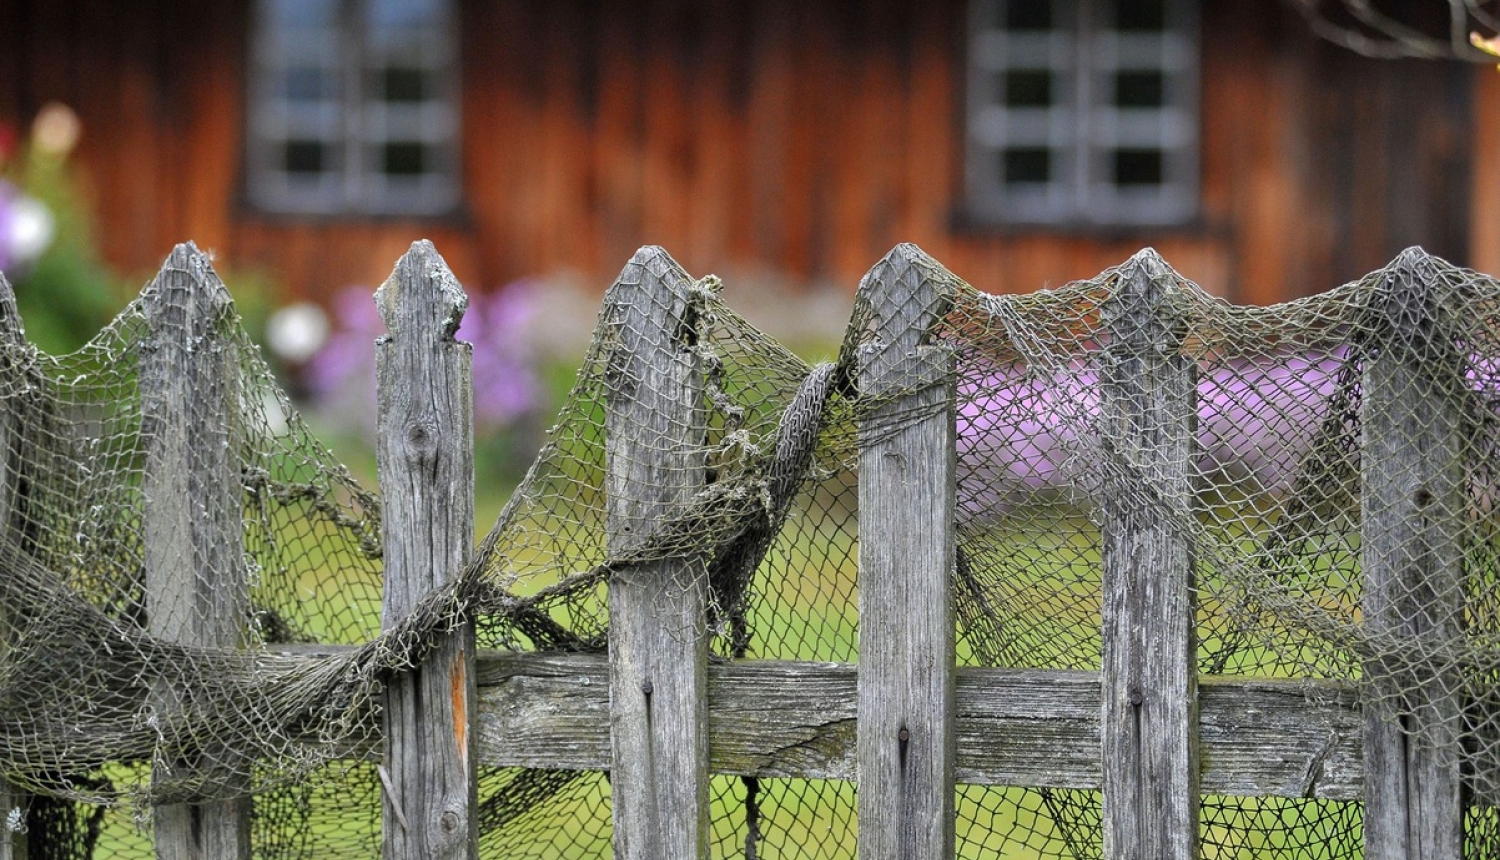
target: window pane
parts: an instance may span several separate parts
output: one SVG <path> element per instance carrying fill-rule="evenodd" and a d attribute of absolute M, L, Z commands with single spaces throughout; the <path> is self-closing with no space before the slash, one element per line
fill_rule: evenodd
<path fill-rule="evenodd" d="M 272 211 L 331 214 L 367 212 L 428 214 L 455 206 L 458 199 L 456 32 L 452 26 L 452 0 L 253 0 L 255 7 L 246 132 L 246 192 L 256 204 Z"/>
<path fill-rule="evenodd" d="M 1198 50 L 1196 0 L 971 0 L 965 174 L 969 207 L 984 219 L 1037 223 L 1177 223 L 1194 216 L 1198 193 Z"/>
<path fill-rule="evenodd" d="M 398 141 L 384 144 L 382 148 L 381 173 L 390 176 L 420 176 L 427 170 L 427 155 L 425 146 L 419 142 Z"/>
<path fill-rule="evenodd" d="M 1124 187 L 1161 185 L 1164 180 L 1164 160 L 1162 151 L 1158 149 L 1117 149 L 1113 155 L 1115 184 Z"/>
<path fill-rule="evenodd" d="M 309 28 L 330 28 L 335 26 L 337 21 L 338 0 L 270 0 L 266 4 L 266 20 L 270 28 L 297 30 Z"/>
<path fill-rule="evenodd" d="M 1115 95 L 1114 104 L 1119 107 L 1136 108 L 1157 108 L 1165 106 L 1165 75 L 1159 71 L 1122 71 L 1115 74 Z"/>
<path fill-rule="evenodd" d="M 1124 31 L 1161 31 L 1167 29 L 1167 0 L 1113 0 L 1115 28 Z"/>
<path fill-rule="evenodd" d="M 288 140 L 283 147 L 283 167 L 286 172 L 294 174 L 318 174 L 327 171 L 331 166 L 327 144 L 321 141 L 311 140 Z"/>
<path fill-rule="evenodd" d="M 337 82 L 329 69 L 307 66 L 299 66 L 286 69 L 284 75 L 284 85 L 281 96 L 289 101 L 300 102 L 316 102 L 332 97 L 336 94 Z"/>
<path fill-rule="evenodd" d="M 1052 154 L 1050 150 L 1045 148 L 1008 148 L 1002 152 L 1002 176 L 1006 184 L 1031 183 L 1045 183 L 1050 181 Z"/>
<path fill-rule="evenodd" d="M 426 97 L 430 88 L 427 83 L 427 74 L 421 69 L 417 68 L 392 66 L 381 71 L 381 95 L 386 102 L 419 103 Z"/>
<path fill-rule="evenodd" d="M 437 25 L 442 19 L 443 3 L 439 0 L 370 0 L 368 11 L 369 19 L 372 29 L 376 31 L 405 30 L 418 29 Z"/>
<path fill-rule="evenodd" d="M 1053 27 L 1052 3 L 1048 0 L 1011 0 L 1004 4 L 1000 27 L 1011 30 L 1047 30 Z"/>
<path fill-rule="evenodd" d="M 372 65 L 383 65 L 401 58 L 403 62 L 431 66 L 442 62 L 445 29 L 444 4 L 435 0 L 421 0 L 417 2 L 402 0 L 372 0 L 368 7 L 367 29 Z"/>
<path fill-rule="evenodd" d="M 1052 81 L 1053 77 L 1050 71 L 1043 70 L 1013 70 L 1005 73 L 1004 94 L 1004 104 L 1009 107 L 1049 107 L 1053 102 Z"/>

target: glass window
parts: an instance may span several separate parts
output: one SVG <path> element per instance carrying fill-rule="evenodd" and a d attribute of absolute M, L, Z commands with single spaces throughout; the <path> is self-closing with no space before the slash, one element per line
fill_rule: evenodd
<path fill-rule="evenodd" d="M 966 189 L 968 210 L 984 221 L 1044 224 L 1165 225 L 1191 220 L 1198 208 L 1198 70 L 1196 9 L 1193 0 L 973 0 L 970 10 L 966 158 Z"/>
<path fill-rule="evenodd" d="M 257 6 L 247 123 L 247 195 L 256 206 L 267 211 L 309 214 L 438 214 L 452 209 L 458 202 L 458 138 L 459 126 L 455 32 L 450 0 L 260 0 Z"/>

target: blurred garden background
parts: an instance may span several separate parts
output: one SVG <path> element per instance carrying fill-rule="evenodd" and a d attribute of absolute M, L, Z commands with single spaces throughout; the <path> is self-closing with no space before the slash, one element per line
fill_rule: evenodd
<path fill-rule="evenodd" d="M 603 290 L 637 246 L 660 243 L 694 275 L 722 275 L 730 304 L 807 358 L 828 357 L 847 320 L 848 300 L 864 271 L 897 242 L 913 241 L 985 292 L 1026 292 L 1092 276 L 1148 244 L 1216 296 L 1264 305 L 1327 289 L 1379 267 L 1412 243 L 1459 264 L 1500 271 L 1500 79 L 1467 44 L 1451 44 L 1453 3 L 1401 0 L 1352 16 L 1349 3 L 1202 4 L 1193 0 L 945 0 L 935 3 L 668 2 L 551 4 L 529 0 L 156 0 L 143 4 L 0 1 L 0 266 L 14 286 L 30 338 L 49 353 L 76 349 L 137 294 L 175 242 L 192 240 L 211 252 L 249 328 L 301 407 L 355 469 L 370 476 L 372 341 L 382 333 L 370 295 L 413 239 L 432 238 L 472 299 L 460 336 L 475 344 L 482 495 L 502 498 L 531 458 L 584 350 Z M 1487 32 L 1482 4 L 1457 29 Z"/>
<path fill-rule="evenodd" d="M 30 341 L 43 351 L 59 357 L 79 350 L 134 298 L 156 272 L 110 265 L 100 250 L 100 224 L 86 178 L 73 155 L 84 126 L 75 111 L 61 102 L 45 104 L 29 125 L 0 124 L 0 271 L 11 285 Z M 526 470 L 542 441 L 547 423 L 568 394 L 590 338 L 598 310 L 594 293 L 567 275 L 524 278 L 494 287 L 467 285 L 470 303 L 456 337 L 474 346 L 476 450 L 481 534 Z M 375 344 L 386 333 L 372 296 L 379 283 L 352 283 L 331 292 L 323 301 L 293 300 L 274 272 L 217 259 L 216 266 L 234 298 L 245 327 L 261 345 L 264 356 L 304 415 L 362 481 L 374 486 Z M 788 296 L 785 286 L 772 285 L 746 294 L 746 312 L 805 353 L 828 356 L 836 349 L 847 311 L 842 293 Z"/>

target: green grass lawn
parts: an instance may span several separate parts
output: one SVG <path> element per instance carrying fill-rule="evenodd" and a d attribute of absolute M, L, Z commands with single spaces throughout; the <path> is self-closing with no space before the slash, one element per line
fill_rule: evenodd
<path fill-rule="evenodd" d="M 1015 644 L 1040 665 L 1096 669 L 1099 642 L 1099 540 L 1096 527 L 1075 512 L 1050 508 L 964 532 L 965 547 L 989 560 L 1008 621 L 1024 627 Z M 752 659 L 858 661 L 857 535 L 847 504 L 823 499 L 793 516 L 788 530 L 773 547 L 754 586 Z M 1064 858 L 1098 853 L 1098 794 L 964 785 L 955 797 L 959 858 Z M 259 799 L 262 856 L 369 857 L 378 845 L 380 796 L 371 768 L 360 766 L 349 783 L 325 778 Z M 1358 806 L 1309 801 L 1208 798 L 1202 820 L 1203 856 L 1218 858 L 1332 857 L 1306 851 L 1323 844 L 1358 848 Z M 376 570 L 325 548 L 339 545 L 330 525 L 297 536 L 308 551 L 264 581 L 295 605 L 308 634 L 345 640 L 355 631 L 379 629 L 380 583 Z M 765 780 L 760 783 L 757 857 L 851 858 L 857 832 L 855 784 L 829 780 Z M 531 811 L 505 832 L 485 837 L 485 845 L 499 857 L 609 857 L 608 782 L 593 775 Z M 521 574 L 566 553 L 569 526 L 564 518 L 539 517 L 516 526 L 508 566 Z M 742 782 L 735 777 L 714 777 L 713 856 L 742 856 L 748 831 Z M 132 810 L 118 809 L 106 815 L 99 856 L 149 856 L 149 841 Z M 1277 651 L 1295 649 L 1262 636 L 1235 643 L 1242 654 L 1229 668 L 1234 674 L 1290 674 L 1296 661 Z M 1199 605 L 1204 649 L 1221 647 L 1232 633 L 1214 619 L 1227 609 L 1211 594 Z M 480 523 L 491 522 L 505 501 L 497 494 L 486 494 L 479 499 Z M 959 636 L 959 665 L 983 664 L 983 657 L 968 638 Z M 534 590 L 571 570 L 521 579 L 520 590 Z M 1318 574 L 1332 576 L 1348 565 L 1346 558 L 1329 560 Z M 120 778 L 141 778 L 141 773 L 120 769 Z M 1252 546 L 1257 536 L 1249 531 L 1242 538 Z"/>

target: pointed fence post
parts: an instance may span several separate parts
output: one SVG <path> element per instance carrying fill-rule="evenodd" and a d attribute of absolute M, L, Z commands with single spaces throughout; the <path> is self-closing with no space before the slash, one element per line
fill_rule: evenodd
<path fill-rule="evenodd" d="M 174 248 L 142 300 L 149 337 L 140 357 L 140 391 L 146 462 L 143 476 L 146 596 L 149 633 L 169 642 L 217 648 L 243 647 L 249 607 L 248 578 L 244 563 L 241 474 L 237 460 L 240 399 L 238 357 L 224 335 L 234 318 L 231 298 L 207 257 L 190 242 Z M 156 806 L 152 817 L 156 855 L 163 860 L 197 860 L 201 858 L 248 858 L 251 799 L 243 797 L 195 805 L 179 804 Z M 179 691 L 158 688 L 154 693 L 170 710 Z M 242 778 L 226 772 L 225 782 Z"/>
<path fill-rule="evenodd" d="M 6 373 L 6 390 L 0 400 L 0 526 L 15 534 L 26 534 L 30 512 L 25 486 L 30 483 L 21 472 L 24 467 L 25 423 L 21 392 L 24 369 L 11 364 L 28 345 L 11 285 L 0 272 L 0 350 L 4 351 L 0 366 Z M 0 824 L 0 860 L 23 860 L 28 856 L 26 834 Z M 24 793 L 8 784 L 0 783 L 0 816 L 28 807 Z M 9 662 L 13 630 L 10 618 L 0 614 L 0 666 Z"/>
<path fill-rule="evenodd" d="M 1441 655 L 1447 643 L 1463 634 L 1463 547 L 1461 537 L 1466 511 L 1462 398 L 1466 396 L 1460 348 L 1443 324 L 1444 283 L 1438 262 L 1416 247 L 1400 254 L 1375 297 L 1374 317 L 1378 347 L 1366 360 L 1361 421 L 1362 610 L 1365 626 L 1380 649 L 1405 643 L 1396 659 L 1417 658 L 1408 666 L 1376 660 L 1366 667 L 1371 690 L 1367 700 L 1364 738 L 1365 788 L 1364 845 L 1367 860 L 1454 860 L 1462 856 L 1464 807 L 1461 772 L 1462 706 L 1452 672 L 1422 670 L 1422 654 Z"/>
<path fill-rule="evenodd" d="M 708 803 L 706 586 L 701 565 L 693 558 L 665 558 L 623 567 L 609 582 L 613 842 L 616 860 L 644 860 L 708 858 Z M 606 413 L 606 530 L 609 555 L 629 551 L 690 500 L 705 482 L 705 383 L 700 359 L 694 350 L 688 275 L 660 248 L 646 247 L 634 254 L 605 298 L 606 311 L 618 325 L 618 340 L 609 361 Z"/>
<path fill-rule="evenodd" d="M 859 657 L 857 683 L 858 855 L 866 860 L 936 860 L 954 855 L 954 625 L 951 582 L 955 562 L 956 436 L 955 358 L 950 348 L 932 343 L 931 333 L 944 312 L 943 280 L 953 277 L 914 245 L 899 245 L 867 274 L 861 286 L 874 312 L 873 341 L 859 351 L 859 398 L 874 405 L 861 416 L 859 470 Z"/>
<path fill-rule="evenodd" d="M 1103 619 L 1102 688 L 1103 856 L 1141 860 L 1194 860 L 1198 857 L 1199 797 L 1198 721 L 1192 561 L 1187 536 L 1175 525 L 1189 516 L 1196 408 L 1195 364 L 1182 350 L 1185 331 L 1172 306 L 1176 276 L 1155 251 L 1146 248 L 1121 267 L 1118 286 L 1102 310 L 1109 340 L 1101 355 L 1101 415 L 1114 458 L 1105 480 L 1102 510 Z"/>
<path fill-rule="evenodd" d="M 415 242 L 374 296 L 388 333 L 377 346 L 378 466 L 383 505 L 384 564 L 383 627 L 399 622 L 426 595 L 460 572 L 471 555 L 474 512 L 471 346 L 454 339 L 468 302 L 463 290 L 430 241 Z M 473 627 L 468 625 L 445 635 L 416 668 L 390 679 L 384 699 L 385 736 L 383 830 L 383 857 L 458 860 L 476 857 L 477 833 L 475 767 L 472 726 L 475 694 Z"/>

